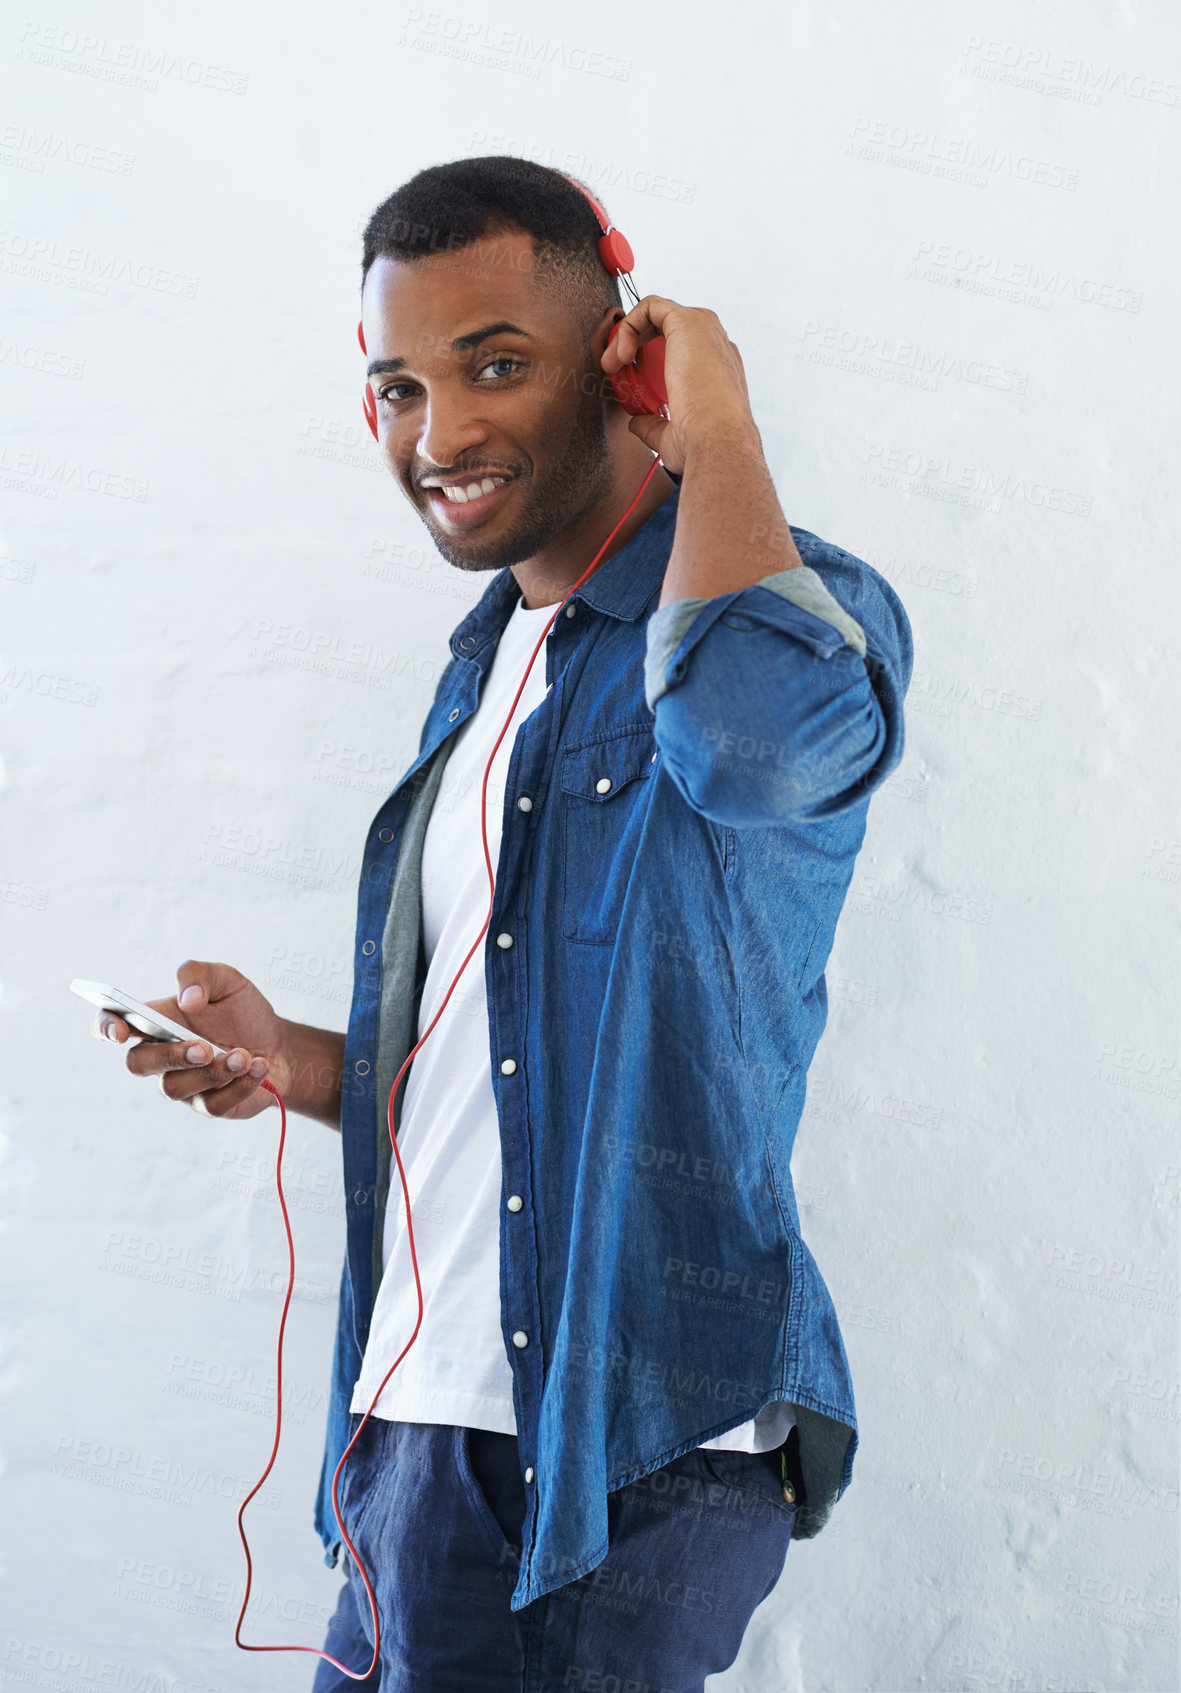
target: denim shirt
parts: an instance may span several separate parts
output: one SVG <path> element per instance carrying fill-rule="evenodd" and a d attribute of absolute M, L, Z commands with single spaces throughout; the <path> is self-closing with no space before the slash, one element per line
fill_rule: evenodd
<path fill-rule="evenodd" d="M 850 1481 L 858 1434 L 850 1372 L 833 1302 L 801 1231 L 790 1165 L 810 1061 L 827 1016 L 824 968 L 862 838 L 871 793 L 903 754 L 902 704 L 913 662 L 909 620 L 890 584 L 869 565 L 793 525 L 802 564 L 736 591 L 657 606 L 679 505 L 679 486 L 619 551 L 596 569 L 558 616 L 543 648 L 548 693 L 517 731 L 508 768 L 492 914 L 484 946 L 491 1070 L 501 1138 L 500 1303 L 522 1467 L 531 1469 L 513 1611 L 592 1570 L 608 1553 L 607 1494 L 746 1422 L 776 1398 L 796 1406 L 803 1497 L 793 1534 L 814 1537 Z M 457 626 L 415 759 L 373 819 L 364 850 L 341 1098 L 347 1240 L 316 1526 L 333 1565 L 341 1546 L 330 1497 L 382 1270 L 382 1228 L 392 1164 L 386 1115 L 391 1081 L 414 1044 L 426 963 L 421 934 L 421 851 L 427 820 L 456 731 L 470 715 L 520 588 L 506 567 Z"/>

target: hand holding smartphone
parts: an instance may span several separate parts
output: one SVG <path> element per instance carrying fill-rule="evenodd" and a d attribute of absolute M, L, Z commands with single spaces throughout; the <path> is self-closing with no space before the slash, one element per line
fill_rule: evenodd
<path fill-rule="evenodd" d="M 288 1081 L 283 1055 L 284 1027 L 268 1001 L 240 972 L 228 965 L 187 960 L 178 969 L 177 995 L 147 1003 L 105 982 L 76 978 L 70 988 L 97 1008 L 91 1027 L 94 1036 L 127 1046 L 127 1069 L 134 1075 L 155 1075 L 164 1096 L 184 1103 L 201 1116 L 237 1119 L 253 1117 L 276 1102 L 273 1094 L 261 1085 L 264 1078 Z"/>

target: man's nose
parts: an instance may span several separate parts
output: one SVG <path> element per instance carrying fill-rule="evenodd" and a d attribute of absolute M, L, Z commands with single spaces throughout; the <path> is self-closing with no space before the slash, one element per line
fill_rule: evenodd
<path fill-rule="evenodd" d="M 452 466 L 463 453 L 478 445 L 487 438 L 487 428 L 476 416 L 470 399 L 462 394 L 436 392 L 428 398 L 416 444 L 419 461 L 446 468 Z"/>

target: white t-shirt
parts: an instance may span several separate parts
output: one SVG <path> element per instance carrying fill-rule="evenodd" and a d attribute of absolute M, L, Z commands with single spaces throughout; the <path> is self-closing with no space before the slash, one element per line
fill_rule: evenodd
<path fill-rule="evenodd" d="M 397 1139 L 411 1200 L 415 1246 L 423 1292 L 423 1319 L 417 1336 L 383 1390 L 373 1415 L 387 1419 L 448 1424 L 516 1434 L 511 1372 L 501 1330 L 499 1253 L 501 1146 L 491 1072 L 483 945 L 474 952 L 436 1025 L 409 1067 Z M 526 609 L 521 599 L 502 634 L 476 710 L 457 733 L 425 833 L 422 864 L 423 939 L 428 966 L 420 1007 L 418 1037 L 428 1026 L 483 922 L 489 899 L 481 833 L 480 800 L 484 768 L 529 658 L 554 608 Z M 349 1408 L 358 1414 L 367 1410 L 379 1383 L 414 1331 L 418 1308 L 401 1179 L 392 1161 L 383 1237 L 383 1267 L 361 1371 Z M 539 651 L 489 773 L 486 810 L 489 853 L 495 874 L 499 856 L 506 775 L 518 727 L 546 699 L 545 646 Z M 781 1445 L 794 1423 L 793 1406 L 775 1401 L 756 1418 L 703 1445 L 730 1450 L 765 1451 Z"/>

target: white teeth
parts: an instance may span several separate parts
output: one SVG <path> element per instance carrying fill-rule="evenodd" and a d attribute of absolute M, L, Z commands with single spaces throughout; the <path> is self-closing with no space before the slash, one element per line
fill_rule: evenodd
<path fill-rule="evenodd" d="M 480 482 L 473 481 L 465 486 L 443 486 L 442 491 L 447 499 L 454 503 L 465 503 L 489 492 L 509 479 L 505 478 L 484 477 Z"/>

